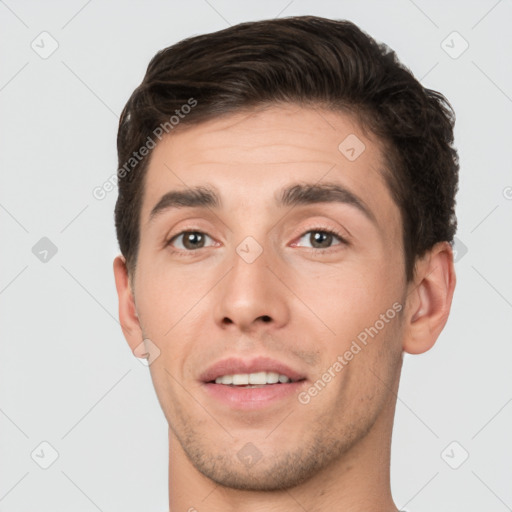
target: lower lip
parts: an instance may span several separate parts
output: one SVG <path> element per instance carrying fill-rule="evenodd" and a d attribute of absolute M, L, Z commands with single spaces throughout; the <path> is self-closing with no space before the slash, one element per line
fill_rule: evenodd
<path fill-rule="evenodd" d="M 289 383 L 272 384 L 261 387 L 250 388 L 241 386 L 230 386 L 221 384 L 209 383 L 202 384 L 208 395 L 231 408 L 242 410 L 250 410 L 262 408 L 292 396 L 296 396 L 302 387 L 306 384 L 306 380 Z"/>

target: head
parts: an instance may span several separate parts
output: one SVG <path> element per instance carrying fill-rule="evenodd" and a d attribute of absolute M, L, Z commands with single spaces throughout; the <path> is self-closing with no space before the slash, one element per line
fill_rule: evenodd
<path fill-rule="evenodd" d="M 432 347 L 447 320 L 455 282 L 451 246 L 456 228 L 455 205 L 459 164 L 453 144 L 454 114 L 441 93 L 424 88 L 386 45 L 379 44 L 352 23 L 306 16 L 240 24 L 215 33 L 189 38 L 161 51 L 152 59 L 142 82 L 129 99 L 121 115 L 118 137 L 118 198 L 114 215 L 121 254 L 114 265 L 123 331 L 134 352 L 146 338 L 145 349 L 159 354 L 149 365 L 155 388 L 177 447 L 199 472 L 219 483 L 241 489 L 275 489 L 297 485 L 370 438 L 373 430 L 390 433 L 403 352 L 422 353 Z M 291 396 L 243 410 L 211 398 L 203 377 L 211 364 L 232 356 L 247 361 L 260 356 L 282 362 L 300 376 Z M 258 463 L 247 467 L 242 450 L 255 450 Z M 288 412 L 289 420 L 277 425 Z"/>

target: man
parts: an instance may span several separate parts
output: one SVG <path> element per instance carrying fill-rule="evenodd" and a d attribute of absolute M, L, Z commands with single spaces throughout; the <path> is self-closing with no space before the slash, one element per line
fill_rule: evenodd
<path fill-rule="evenodd" d="M 143 81 L 130 98 L 121 116 L 118 137 L 119 170 L 116 227 L 122 255 L 115 259 L 114 268 L 122 330 L 134 354 L 147 357 L 154 386 L 169 427 L 169 495 L 171 511 L 398 511 L 390 492 L 390 442 L 403 353 L 418 354 L 431 349 L 448 319 L 455 283 L 451 243 L 456 229 L 455 206 L 459 165 L 453 143 L 453 112 L 442 94 L 423 88 L 389 48 L 376 42 L 351 23 L 308 16 L 241 24 L 215 33 L 192 37 L 159 52 L 150 63 Z"/>

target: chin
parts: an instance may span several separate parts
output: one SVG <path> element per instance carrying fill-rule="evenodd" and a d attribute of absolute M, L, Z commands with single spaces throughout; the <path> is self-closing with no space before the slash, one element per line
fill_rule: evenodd
<path fill-rule="evenodd" d="M 283 446 L 268 446 L 260 451 L 251 441 L 231 453 L 227 446 L 222 452 L 213 453 L 212 447 L 200 442 L 193 442 L 189 437 L 187 446 L 182 446 L 191 464 L 202 474 L 217 484 L 221 486 L 233 489 L 249 491 L 280 491 L 293 488 L 316 476 L 323 470 L 332 465 L 347 449 L 352 440 L 320 436 L 310 438 L 309 444 L 304 440 L 303 444 L 290 450 L 279 452 L 279 448 L 284 451 Z"/>
<path fill-rule="evenodd" d="M 247 467 L 240 465 L 233 467 L 233 464 L 217 464 L 214 460 L 212 464 L 202 465 L 198 465 L 194 464 L 197 470 L 205 476 L 217 484 L 224 487 L 238 490 L 249 491 L 281 491 L 293 488 L 301 484 L 310 478 L 314 474 L 305 467 L 296 465 L 290 466 L 288 462 L 259 465 L 263 463 L 260 460 L 255 466 Z"/>

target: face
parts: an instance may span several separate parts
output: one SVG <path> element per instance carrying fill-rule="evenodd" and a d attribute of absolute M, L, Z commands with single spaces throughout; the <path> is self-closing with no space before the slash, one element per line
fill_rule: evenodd
<path fill-rule="evenodd" d="M 377 141 L 364 135 L 353 119 L 345 114 L 286 105 L 236 114 L 188 128 L 163 140 L 153 151 L 146 179 L 140 221 L 140 246 L 133 284 L 134 302 L 143 337 L 161 352 L 149 365 L 155 388 L 176 444 L 196 470 L 220 484 L 234 488 L 268 490 L 298 485 L 362 442 L 384 416 L 388 417 L 392 406 L 389 389 L 395 385 L 401 362 L 403 332 L 401 318 L 406 289 L 401 216 L 383 179 L 383 156 Z M 224 383 L 213 382 L 219 375 Z"/>

